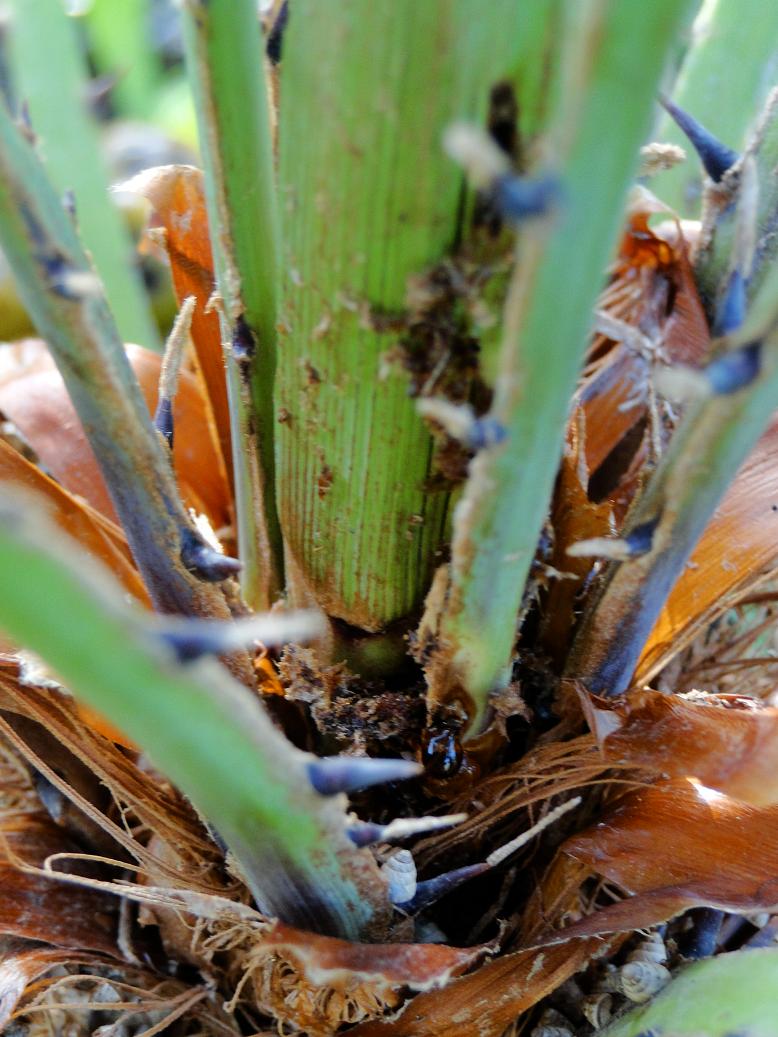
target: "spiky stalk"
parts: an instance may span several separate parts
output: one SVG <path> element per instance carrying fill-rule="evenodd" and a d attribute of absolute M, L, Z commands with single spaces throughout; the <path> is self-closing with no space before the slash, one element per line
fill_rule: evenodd
<path fill-rule="evenodd" d="M 222 325 L 227 355 L 239 548 L 244 569 L 243 586 L 248 601 L 256 608 L 267 608 L 277 599 L 284 586 L 283 546 L 276 507 L 274 443 L 277 424 L 273 400 L 277 348 L 278 270 L 278 223 L 272 143 L 262 59 L 262 41 L 253 0 L 186 0 L 181 9 L 190 78 L 196 103 L 200 141 L 205 170 L 207 204 L 218 287 L 222 300 Z"/>
<path fill-rule="evenodd" d="M 138 566 L 156 607 L 163 612 L 225 617 L 230 614 L 220 589 L 208 580 L 225 578 L 229 561 L 208 547 L 194 530 L 180 500 L 168 455 L 153 426 L 98 278 L 80 242 L 75 227 L 50 184 L 31 145 L 4 106 L 0 105 L 0 242 L 11 263 L 23 301 L 50 348 L 94 452 Z M 242 664 L 246 680 L 250 680 L 247 660 Z"/>
<path fill-rule="evenodd" d="M 120 589 L 105 570 L 84 566 L 83 557 L 56 529 L 4 487 L 0 509 L 0 625 L 12 638 L 40 655 L 79 698 L 108 717 L 140 745 L 213 824 L 235 856 L 262 912 L 316 931 L 355 938 L 385 923 L 389 906 L 371 854 L 357 849 L 348 837 L 345 797 L 336 794 L 343 781 L 321 796 L 311 782 L 315 758 L 292 747 L 269 719 L 257 700 L 212 659 L 197 654 L 235 648 L 235 638 L 219 624 L 169 623 L 127 605 Z M 293 622 L 280 636 L 316 635 L 316 623 L 298 623 Z"/>
<path fill-rule="evenodd" d="M 519 237 L 514 278 L 506 306 L 501 353 L 491 415 L 507 434 L 504 441 L 480 453 L 471 464 L 468 482 L 455 514 L 451 563 L 442 615 L 439 596 L 431 604 L 423 625 L 435 632 L 438 647 L 428 666 L 431 700 L 436 706 L 461 702 L 476 732 L 485 716 L 489 694 L 507 680 L 521 598 L 548 506 L 559 462 L 566 414 L 582 361 L 596 296 L 617 231 L 625 193 L 635 169 L 638 151 L 650 124 L 655 93 L 668 48 L 689 7 L 685 0 L 668 0 L 635 8 L 615 1 L 570 4 L 563 27 L 561 68 L 564 79 L 543 151 L 545 163 L 562 179 L 562 199 L 555 217 L 526 226 Z"/>

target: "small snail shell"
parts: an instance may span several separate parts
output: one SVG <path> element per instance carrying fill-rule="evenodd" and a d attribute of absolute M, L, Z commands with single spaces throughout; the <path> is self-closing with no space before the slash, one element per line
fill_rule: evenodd
<path fill-rule="evenodd" d="M 637 1003 L 641 1003 L 647 1001 L 670 981 L 671 975 L 668 969 L 662 964 L 652 961 L 630 961 L 621 968 L 621 985 L 623 994 L 630 1000 Z"/>
<path fill-rule="evenodd" d="M 586 996 L 582 1002 L 581 1008 L 584 1016 L 594 1029 L 599 1029 L 605 1025 L 610 1021 L 612 1014 L 612 996 L 608 993 L 600 993 Z"/>
<path fill-rule="evenodd" d="M 652 932 L 638 944 L 635 948 L 627 957 L 627 962 L 652 962 L 661 964 L 665 964 L 667 960 L 667 951 L 663 937 L 657 932 Z"/>
<path fill-rule="evenodd" d="M 573 1031 L 570 1027 L 565 1017 L 559 1012 L 552 1008 L 548 1008 L 543 1012 L 538 1022 L 531 1032 L 530 1037 L 574 1037 Z"/>
<path fill-rule="evenodd" d="M 387 859 L 380 869 L 387 882 L 389 899 L 392 904 L 401 905 L 411 900 L 415 894 L 417 883 L 417 871 L 411 852 L 405 849 L 400 849 Z"/>
<path fill-rule="evenodd" d="M 606 963 L 600 976 L 598 977 L 594 986 L 594 992 L 598 994 L 607 993 L 621 993 L 620 968 L 612 963 Z"/>

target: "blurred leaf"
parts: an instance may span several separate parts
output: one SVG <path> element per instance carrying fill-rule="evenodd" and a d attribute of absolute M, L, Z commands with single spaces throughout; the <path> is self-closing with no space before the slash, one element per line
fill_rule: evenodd
<path fill-rule="evenodd" d="M 67 17 L 61 0 L 12 0 L 12 47 L 13 69 L 18 94 L 28 105 L 34 132 L 41 137 L 40 148 L 48 173 L 59 192 L 72 191 L 75 197 L 78 226 L 100 275 L 123 338 L 150 347 L 159 346 L 159 337 L 135 261 L 130 237 L 108 195 L 108 176 L 101 150 L 97 126 L 86 106 L 87 90 L 86 61 L 80 49 L 73 20 Z"/>
<path fill-rule="evenodd" d="M 116 516 L 101 474 L 61 378 L 41 342 L 39 357 L 34 357 L 32 342 L 26 344 L 25 363 L 15 372 L 6 372 L 0 380 L 0 409 L 16 426 L 33 449 L 44 468 L 70 492 L 82 496 L 96 509 L 115 523 Z M 186 505 L 207 516 L 215 531 L 231 524 L 230 497 L 225 475 L 205 417 L 205 404 L 196 380 L 184 370 L 181 375 L 174 405 L 176 431 L 173 460 L 181 494 Z M 161 356 L 138 346 L 127 346 L 127 353 L 151 414 L 156 405 Z"/>
<path fill-rule="evenodd" d="M 600 1032 L 600 1037 L 648 1037 L 652 1034 L 671 1034 L 675 1037 L 732 1037 L 736 1034 L 745 1037 L 774 1037 L 778 1015 L 778 949 L 766 948 L 723 954 L 686 966 L 674 977 L 673 981 L 648 1004 L 637 1007 Z"/>

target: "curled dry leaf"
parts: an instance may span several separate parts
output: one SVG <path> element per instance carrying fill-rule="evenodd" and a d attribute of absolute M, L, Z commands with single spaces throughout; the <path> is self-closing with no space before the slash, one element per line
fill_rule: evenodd
<path fill-rule="evenodd" d="M 597 504 L 591 501 L 588 494 L 588 469 L 582 446 L 586 436 L 584 408 L 579 407 L 568 428 L 566 442 L 556 486 L 551 515 L 554 537 L 551 565 L 561 577 L 551 582 L 546 606 L 543 639 L 551 652 L 561 651 L 566 642 L 575 620 L 575 598 L 592 567 L 593 559 L 569 556 L 567 548 L 577 541 L 606 536 L 613 531 L 612 508 L 607 500 Z"/>
<path fill-rule="evenodd" d="M 194 295 L 197 301 L 192 321 L 191 334 L 208 402 L 209 419 L 213 424 L 226 470 L 232 478 L 232 457 L 230 441 L 230 422 L 222 340 L 218 312 L 208 306 L 215 288 L 215 279 L 206 208 L 203 173 L 195 167 L 183 165 L 168 165 L 145 170 L 120 186 L 117 190 L 138 195 L 146 199 L 152 207 L 150 227 L 164 231 L 164 245 L 170 261 L 175 291 L 179 304 L 188 296 Z"/>
<path fill-rule="evenodd" d="M 460 949 L 437 944 L 355 944 L 302 931 L 277 923 L 250 955 L 253 989 L 257 1001 L 280 1020 L 292 1023 L 313 1037 L 328 1037 L 340 1025 L 373 1019 L 400 1005 L 406 991 L 431 991 L 447 987 L 450 981 L 478 963 L 495 947 L 488 945 Z"/>
<path fill-rule="evenodd" d="M 116 524 L 101 514 L 84 500 L 78 499 L 28 461 L 4 440 L 0 440 L 0 481 L 22 487 L 40 498 L 50 517 L 60 528 L 75 540 L 86 553 L 106 564 L 130 594 L 139 601 L 148 605 L 149 599 L 132 559 L 124 534 Z"/>
<path fill-rule="evenodd" d="M 587 964 L 592 958 L 608 949 L 608 943 L 597 938 L 538 950 L 523 950 L 500 958 L 443 989 L 420 994 L 394 1017 L 384 1021 L 368 1022 L 352 1030 L 353 1037 L 473 1037 L 499 1037 L 517 1018 Z"/>
<path fill-rule="evenodd" d="M 594 474 L 614 453 L 628 434 L 645 420 L 649 404 L 649 384 L 652 367 L 658 363 L 698 366 L 709 351 L 710 335 L 682 232 L 676 224 L 671 224 L 672 235 L 660 236 L 648 226 L 648 219 L 657 208 L 651 195 L 644 191 L 633 206 L 610 283 L 598 305 L 606 320 L 603 329 L 596 334 L 590 350 L 590 370 L 577 395 L 586 417 L 585 455 L 590 474 Z"/>
<path fill-rule="evenodd" d="M 774 572 L 778 558 L 778 465 L 775 460 L 778 443 L 778 421 L 773 421 L 741 469 L 706 529 L 683 574 L 674 587 L 645 647 L 635 675 L 636 683 L 647 683 L 701 631 L 750 592 L 764 578 Z"/>
<path fill-rule="evenodd" d="M 39 459 L 43 468 L 72 493 L 82 496 L 98 511 L 116 523 L 116 516 L 97 465 L 59 374 L 51 362 L 41 357 L 31 373 L 24 369 L 5 375 L 0 383 L 0 410 L 19 430 Z M 183 371 L 175 404 L 176 435 L 173 459 L 183 501 L 189 507 L 207 516 L 214 530 L 230 524 L 230 495 L 223 467 L 207 425 L 203 400 L 195 379 Z M 129 345 L 127 352 L 150 410 L 154 411 L 162 357 L 142 347 Z M 39 348 L 44 354 L 45 346 L 41 343 Z"/>
<path fill-rule="evenodd" d="M 626 795 L 599 823 L 563 844 L 562 851 L 632 894 L 630 898 L 611 905 L 538 941 L 539 945 L 565 943 L 571 939 L 651 927 L 693 907 L 712 907 L 740 914 L 778 910 L 778 805 L 757 807 L 718 793 L 690 779 L 662 782 Z"/>
<path fill-rule="evenodd" d="M 88 955 L 81 955 L 58 948 L 37 946 L 20 940 L 2 948 L 2 960 L 0 960 L 0 1028 L 4 1027 L 11 1017 L 28 987 L 55 967 L 69 964 L 90 965 L 100 960 Z"/>
<path fill-rule="evenodd" d="M 612 762 L 631 764 L 675 777 L 694 777 L 705 785 L 756 806 L 778 804 L 778 709 L 763 706 L 755 700 L 735 695 L 666 695 L 652 690 L 632 691 L 627 697 L 615 700 L 581 696 L 589 724 L 597 737 L 605 757 Z"/>
<path fill-rule="evenodd" d="M 44 814 L 24 813 L 5 817 L 0 820 L 0 934 L 34 940 L 78 951 L 92 951 L 117 956 L 115 903 L 109 898 L 95 891 L 75 888 L 48 877 L 25 871 L 19 863 L 40 867 L 49 855 L 71 849 L 63 838 L 63 832 Z"/>

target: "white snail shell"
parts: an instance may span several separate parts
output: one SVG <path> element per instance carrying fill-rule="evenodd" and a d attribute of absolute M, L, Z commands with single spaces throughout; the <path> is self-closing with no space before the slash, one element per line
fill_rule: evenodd
<path fill-rule="evenodd" d="M 584 998 L 581 1006 L 583 1014 L 594 1029 L 599 1029 L 605 1025 L 610 1021 L 612 1014 L 612 996 L 608 993 L 591 994 Z"/>
<path fill-rule="evenodd" d="M 537 1024 L 531 1032 L 530 1037 L 574 1037 L 573 1031 L 568 1024 L 566 1018 L 559 1012 L 554 1009 L 550 1008 L 544 1011 Z"/>
<path fill-rule="evenodd" d="M 391 903 L 401 905 L 411 900 L 415 894 L 417 883 L 417 871 L 411 852 L 405 849 L 400 849 L 387 859 L 380 869 L 387 882 L 388 896 Z"/>
<path fill-rule="evenodd" d="M 627 962 L 652 962 L 661 964 L 665 964 L 667 960 L 667 952 L 664 940 L 658 932 L 653 932 L 640 942 L 637 946 L 627 957 Z"/>
<path fill-rule="evenodd" d="M 647 961 L 630 961 L 621 968 L 621 985 L 623 994 L 630 1000 L 637 1003 L 641 1003 L 647 1001 L 670 981 L 671 975 L 668 969 L 663 965 L 657 962 Z"/>

